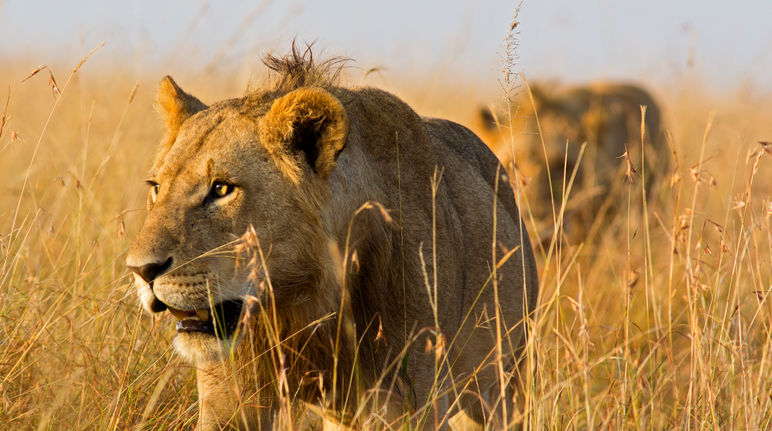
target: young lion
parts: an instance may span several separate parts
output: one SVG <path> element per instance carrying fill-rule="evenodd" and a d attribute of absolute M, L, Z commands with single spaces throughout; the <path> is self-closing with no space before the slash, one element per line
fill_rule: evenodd
<path fill-rule="evenodd" d="M 625 183 L 625 174 L 635 174 L 628 166 L 638 172 L 629 179 L 643 175 L 648 187 L 668 172 L 670 152 L 663 139 L 659 106 L 649 92 L 637 85 L 599 82 L 587 85 L 555 88 L 538 84 L 531 86 L 532 100 L 525 92 L 515 100 L 511 115 L 496 115 L 488 109 L 480 110 L 480 118 L 485 139 L 510 169 L 512 160 L 512 137 L 517 147 L 518 166 L 528 179 L 527 194 L 533 202 L 532 211 L 539 219 L 552 219 L 553 209 L 558 212 L 564 200 L 563 192 L 568 188 L 570 179 L 576 170 L 574 181 L 566 202 L 565 213 L 566 232 L 575 239 L 583 241 L 591 225 L 603 221 L 603 213 L 612 212 L 610 200 L 619 194 L 613 192 Z M 641 143 L 642 106 L 646 106 L 644 144 Z M 502 137 L 497 123 L 510 124 L 509 117 L 512 121 Z M 586 143 L 585 149 L 580 161 L 581 146 Z"/>
<path fill-rule="evenodd" d="M 514 410 L 513 397 L 526 334 L 524 321 L 536 306 L 538 282 L 532 249 L 508 183 L 495 157 L 471 131 L 450 121 L 420 117 L 396 96 L 373 88 L 349 89 L 335 86 L 334 61 L 315 64 L 309 51 L 293 51 L 285 58 L 269 57 L 265 63 L 279 75 L 273 85 L 209 106 L 181 90 L 169 76 L 162 80 L 157 98 L 169 128 L 150 173 L 147 216 L 126 257 L 143 305 L 151 313 L 171 312 L 176 321 L 175 351 L 197 367 L 200 431 L 227 426 L 255 429 L 281 426 L 282 414 L 301 404 L 314 404 L 355 426 L 363 426 L 361 408 L 379 414 L 364 415 L 374 428 L 400 427 L 407 419 L 415 428 L 446 427 L 449 416 L 460 409 L 475 422 L 511 420 Z"/>

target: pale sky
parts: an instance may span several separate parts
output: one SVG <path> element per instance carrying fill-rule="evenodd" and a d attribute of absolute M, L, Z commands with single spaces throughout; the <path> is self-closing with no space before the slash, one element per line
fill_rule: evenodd
<path fill-rule="evenodd" d="M 135 73 L 173 73 L 179 69 L 192 74 L 210 67 L 238 67 L 248 61 L 256 62 L 271 49 L 285 53 L 293 36 L 300 41 L 314 41 L 323 54 L 348 56 L 356 60 L 355 66 L 367 69 L 377 65 L 396 79 L 412 75 L 435 76 L 437 69 L 449 75 L 457 73 L 483 83 L 495 83 L 500 73 L 503 44 L 517 1 L 407 0 L 374 1 L 354 0 L 302 1 L 223 1 L 211 3 L 193 0 L 76 1 L 0 0 L 0 61 L 22 57 L 35 64 L 59 61 L 73 63 L 101 41 L 107 43 L 99 54 L 102 58 L 128 62 Z M 520 10 L 518 66 L 530 78 L 578 82 L 596 79 L 625 79 L 660 85 L 698 77 L 708 86 L 726 88 L 749 84 L 766 91 L 772 90 L 772 1 L 622 0 L 526 0 Z"/>

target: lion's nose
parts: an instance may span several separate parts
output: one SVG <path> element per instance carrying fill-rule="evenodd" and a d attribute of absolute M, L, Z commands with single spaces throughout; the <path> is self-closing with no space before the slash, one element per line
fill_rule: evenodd
<path fill-rule="evenodd" d="M 143 265 L 137 266 L 133 266 L 129 265 L 128 268 L 137 274 L 148 283 L 150 283 L 156 278 L 165 272 L 171 267 L 172 263 L 172 259 L 170 256 L 165 262 L 161 263 L 157 262 L 149 263 Z"/>

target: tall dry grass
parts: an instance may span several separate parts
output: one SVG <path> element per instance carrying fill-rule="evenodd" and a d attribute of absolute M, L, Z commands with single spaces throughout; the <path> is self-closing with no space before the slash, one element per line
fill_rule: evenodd
<path fill-rule="evenodd" d="M 770 365 L 772 308 L 769 302 L 772 289 L 772 237 L 769 230 L 772 213 L 772 186 L 769 161 L 772 151 L 764 139 L 772 132 L 762 119 L 770 113 L 770 104 L 740 93 L 715 100 L 693 86 L 664 97 L 675 168 L 661 174 L 660 184 L 647 199 L 641 182 L 623 185 L 613 197 L 616 217 L 604 224 L 597 239 L 571 245 L 554 236 L 537 250 L 542 266 L 540 314 L 535 324 L 534 350 L 539 356 L 532 394 L 534 406 L 529 421 L 536 429 L 548 428 L 659 429 L 767 429 L 772 418 Z"/>
<path fill-rule="evenodd" d="M 0 421 L 13 429 L 108 429 L 141 423 L 148 417 L 173 429 L 194 419 L 194 372 L 170 353 L 168 322 L 154 322 L 142 314 L 129 288 L 124 262 L 128 230 L 135 228 L 144 208 L 140 183 L 161 131 L 154 114 L 149 89 L 117 74 L 98 77 L 88 70 L 88 62 L 69 78 L 69 68 L 52 68 L 59 90 L 53 93 L 45 70 L 21 83 L 31 71 L 8 66 L 11 92 L 0 147 L 0 169 L 7 174 L 0 212 L 2 259 L 0 274 L 0 380 Z"/>
<path fill-rule="evenodd" d="M 536 248 L 541 268 L 540 310 L 533 324 L 525 395 L 526 429 L 766 429 L 772 427 L 772 231 L 772 192 L 770 148 L 757 142 L 772 138 L 768 119 L 772 117 L 772 104 L 743 91 L 717 98 L 698 88 L 683 86 L 663 97 L 677 168 L 663 175 L 666 181 L 643 206 L 640 182 L 624 186 L 614 200 L 618 209 L 593 243 L 569 244 L 553 240 L 553 248 Z M 74 73 L 71 68 L 53 67 L 53 82 L 46 68 L 22 83 L 34 68 L 18 64 L 2 64 L 11 84 L 0 137 L 0 171 L 5 173 L 0 206 L 0 422 L 10 429 L 174 429 L 191 426 L 197 420 L 194 370 L 179 360 L 170 349 L 173 324 L 168 316 L 155 321 L 140 310 L 123 263 L 128 242 L 144 215 L 144 175 L 163 131 L 152 106 L 154 82 L 137 82 L 114 70 L 91 68 L 88 60 Z M 214 79 L 199 88 L 219 98 L 235 96 L 230 88 Z M 458 106 L 456 121 L 472 123 L 467 106 Z M 442 106 L 441 100 L 424 100 L 426 106 Z M 409 94 L 407 99 L 422 100 L 422 94 Z"/>

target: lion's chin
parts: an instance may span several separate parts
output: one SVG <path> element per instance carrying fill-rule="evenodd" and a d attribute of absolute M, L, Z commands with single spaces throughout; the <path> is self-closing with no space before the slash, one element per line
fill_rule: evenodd
<path fill-rule="evenodd" d="M 174 338 L 173 345 L 178 355 L 191 365 L 198 366 L 214 362 L 220 362 L 226 359 L 232 353 L 236 341 L 230 338 L 226 339 L 220 339 L 212 335 L 206 333 L 194 332 L 187 333 L 179 332 Z"/>

